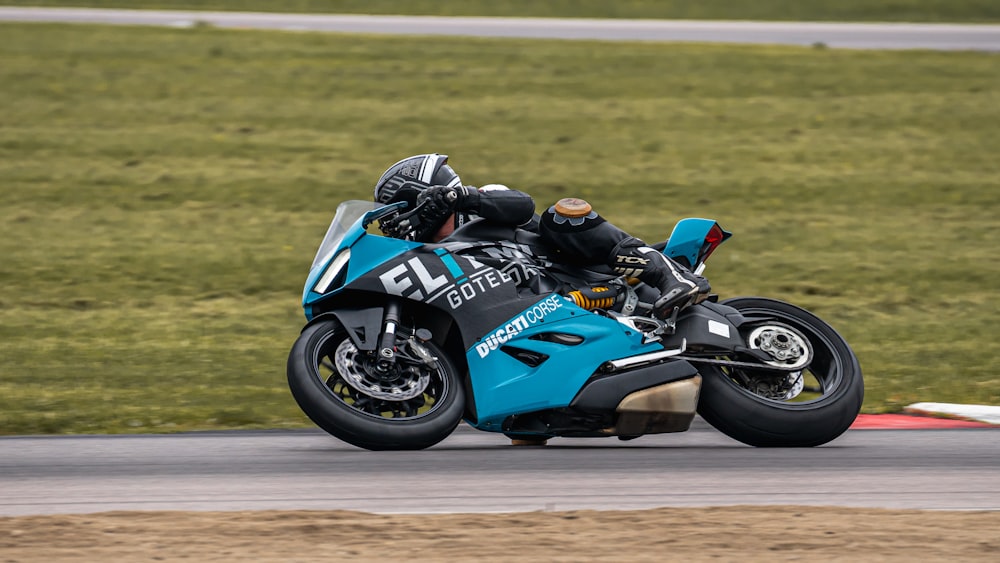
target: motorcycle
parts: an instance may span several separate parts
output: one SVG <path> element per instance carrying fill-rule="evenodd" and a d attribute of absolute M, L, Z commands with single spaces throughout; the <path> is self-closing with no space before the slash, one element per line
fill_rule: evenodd
<path fill-rule="evenodd" d="M 449 436 L 463 420 L 476 429 L 539 444 L 552 437 L 616 437 L 626 440 L 649 434 L 687 431 L 696 413 L 730 438 L 757 447 L 809 447 L 827 443 L 846 431 L 861 409 L 864 387 L 860 365 L 849 345 L 830 325 L 804 309 L 782 301 L 762 297 L 710 298 L 675 311 L 665 320 L 650 314 L 657 294 L 651 287 L 599 267 L 580 268 L 550 261 L 537 233 L 473 220 L 439 243 L 423 243 L 384 236 L 375 225 L 400 215 L 408 203 L 385 205 L 364 201 L 341 202 L 313 262 L 303 290 L 302 303 L 307 321 L 288 356 L 288 386 L 301 409 L 318 427 L 345 442 L 369 450 L 408 450 L 428 448 Z M 709 256 L 732 235 L 712 219 L 682 218 L 658 249 L 700 275 Z"/>

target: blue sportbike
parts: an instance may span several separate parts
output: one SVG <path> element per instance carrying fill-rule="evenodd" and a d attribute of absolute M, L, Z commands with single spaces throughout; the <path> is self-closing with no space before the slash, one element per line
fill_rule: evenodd
<path fill-rule="evenodd" d="M 449 436 L 462 420 L 482 431 L 501 433 L 525 443 L 542 443 L 550 437 L 616 437 L 629 440 L 647 434 L 686 431 L 697 413 L 724 434 L 752 446 L 817 446 L 833 440 L 847 430 L 861 409 L 864 387 L 860 365 L 848 344 L 830 325 L 799 307 L 770 298 L 742 297 L 720 301 L 714 296 L 659 320 L 650 313 L 658 292 L 637 281 L 597 267 L 585 269 L 551 261 L 536 232 L 473 220 L 437 244 L 420 243 L 383 236 L 376 225 L 398 215 L 407 203 L 384 205 L 363 201 L 345 201 L 339 207 L 313 263 L 301 296 L 307 323 L 292 348 L 287 365 L 288 384 L 297 403 L 315 424 L 345 442 L 370 450 L 407 450 L 428 448 Z M 731 235 L 711 219 L 682 219 L 658 249 L 700 274 L 706 260 Z"/>

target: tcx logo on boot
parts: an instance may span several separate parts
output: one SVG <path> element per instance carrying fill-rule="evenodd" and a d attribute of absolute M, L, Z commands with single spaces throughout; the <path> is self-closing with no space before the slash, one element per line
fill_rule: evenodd
<path fill-rule="evenodd" d="M 639 257 L 635 256 L 617 255 L 616 258 L 616 262 L 624 264 L 633 264 L 644 265 L 648 264 L 649 260 Z"/>

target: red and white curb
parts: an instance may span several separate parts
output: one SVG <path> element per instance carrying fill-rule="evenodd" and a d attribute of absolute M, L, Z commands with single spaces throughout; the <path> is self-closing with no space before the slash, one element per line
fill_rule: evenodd
<path fill-rule="evenodd" d="M 921 402 L 910 405 L 904 408 L 904 412 L 920 415 L 939 416 L 945 416 L 982 422 L 993 425 L 1000 425 L 1000 406 L 977 405 L 942 403 Z"/>
<path fill-rule="evenodd" d="M 1000 406 L 954 404 L 944 403 L 915 403 L 904 408 L 904 414 L 859 415 L 850 429 L 941 429 L 964 428 L 1000 428 Z"/>

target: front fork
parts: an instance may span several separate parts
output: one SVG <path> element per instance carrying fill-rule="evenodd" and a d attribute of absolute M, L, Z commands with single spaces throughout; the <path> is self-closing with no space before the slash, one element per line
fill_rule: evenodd
<path fill-rule="evenodd" d="M 389 371 L 395 364 L 396 348 L 396 329 L 400 322 L 401 308 L 400 304 L 396 299 L 391 299 L 386 304 L 383 318 L 382 331 L 379 343 L 378 352 L 378 359 L 376 363 L 376 369 L 380 372 L 384 373 Z"/>
<path fill-rule="evenodd" d="M 383 327 L 378 346 L 378 358 L 375 365 L 376 371 L 382 375 L 388 374 L 394 370 L 399 352 L 397 348 L 397 329 L 401 320 L 401 303 L 394 299 L 387 302 L 384 310 Z M 404 360 L 417 361 L 433 367 L 439 358 L 433 356 L 424 344 L 432 340 L 432 334 L 429 330 L 421 328 L 416 330 L 407 339 L 402 353 Z"/>

